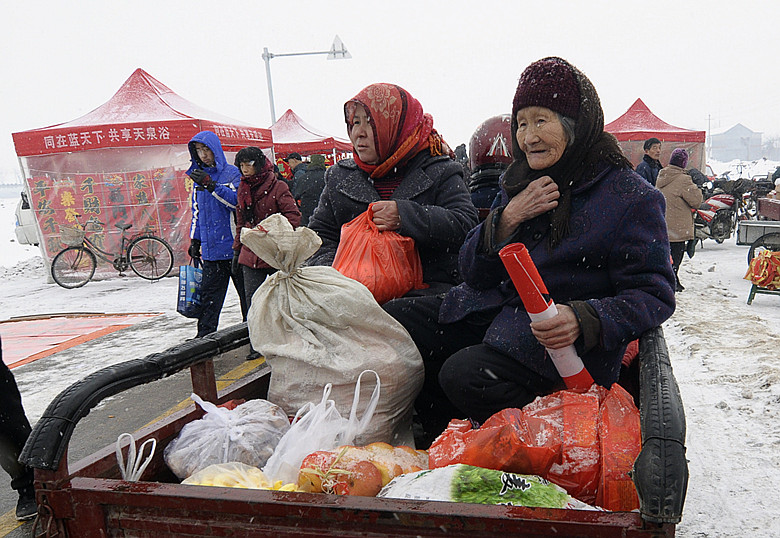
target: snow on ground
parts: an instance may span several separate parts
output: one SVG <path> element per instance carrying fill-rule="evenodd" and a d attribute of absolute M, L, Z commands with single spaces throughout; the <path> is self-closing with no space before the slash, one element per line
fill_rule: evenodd
<path fill-rule="evenodd" d="M 675 374 L 680 387 L 686 411 L 690 479 L 682 523 L 678 527 L 678 536 L 686 538 L 748 536 L 760 538 L 780 536 L 780 521 L 776 516 L 776 486 L 780 479 L 780 296 L 758 295 L 750 307 L 745 303 L 751 285 L 742 278 L 747 268 L 747 247 L 736 245 L 734 237 L 720 246 L 710 241 L 683 263 L 680 278 L 686 290 L 678 295 L 677 310 L 664 329 Z M 92 282 L 77 290 L 65 290 L 48 281 L 37 249 L 12 243 L 15 199 L 0 199 L 0 320 L 23 315 L 60 312 L 163 312 L 158 317 L 13 370 L 22 391 L 26 410 L 33 423 L 40 417 L 49 401 L 73 382 L 91 372 L 115 363 L 163 350 L 195 335 L 195 322 L 175 313 L 177 279 L 171 277 L 155 284 L 128 277 Z M 237 298 L 231 288 L 220 326 L 227 326 L 240 320 Z"/>

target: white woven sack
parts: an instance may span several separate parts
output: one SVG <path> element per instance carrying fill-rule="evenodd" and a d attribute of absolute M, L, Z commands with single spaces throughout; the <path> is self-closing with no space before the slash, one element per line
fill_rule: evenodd
<path fill-rule="evenodd" d="M 413 446 L 411 419 L 414 398 L 422 387 L 424 372 L 421 356 L 407 331 L 378 305 L 369 290 L 357 281 L 345 277 L 331 267 L 317 266 L 300 267 L 322 244 L 314 231 L 302 226 L 294 230 L 285 217 L 276 213 L 265 219 L 254 229 L 242 229 L 241 241 L 268 264 L 278 269 L 255 291 L 247 320 L 252 347 L 264 355 L 272 371 L 268 399 L 281 407 L 292 417 L 306 402 L 319 401 L 324 384 L 332 383 L 331 397 L 342 415 L 349 415 L 356 382 L 363 369 L 375 370 L 382 381 L 382 393 L 371 425 L 355 442 L 360 445 L 376 441 Z M 361 402 L 369 402 L 372 388 L 364 385 L 361 389 Z"/>

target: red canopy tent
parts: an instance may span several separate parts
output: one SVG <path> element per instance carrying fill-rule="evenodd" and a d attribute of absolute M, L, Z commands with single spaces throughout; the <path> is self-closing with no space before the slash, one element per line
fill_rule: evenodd
<path fill-rule="evenodd" d="M 343 155 L 352 151 L 352 145 L 350 141 L 323 133 L 305 122 L 289 108 L 270 128 L 273 134 L 274 148 L 277 158 L 286 156 L 292 152 L 297 152 L 304 156 L 317 153 L 324 154 L 331 164 Z"/>
<path fill-rule="evenodd" d="M 86 115 L 65 123 L 16 133 L 12 135 L 38 224 L 43 255 L 48 261 L 65 246 L 60 242 L 59 227 L 88 220 L 102 223 L 90 238 L 108 250 L 116 250 L 120 231 L 113 225 L 132 223 L 131 232 L 148 231 L 166 238 L 182 261 L 189 237 L 191 180 L 184 175 L 190 160 L 187 143 L 195 134 L 203 130 L 211 130 L 219 136 L 226 152 L 232 152 L 249 145 L 272 148 L 271 130 L 251 126 L 204 109 L 186 100 L 141 69 L 136 69 L 110 100 Z"/>
<path fill-rule="evenodd" d="M 624 153 L 635 167 L 644 157 L 643 142 L 652 137 L 658 138 L 662 143 L 661 163 L 667 164 L 672 151 L 678 147 L 685 148 L 689 154 L 688 168 L 694 167 L 702 171 L 705 164 L 705 131 L 690 130 L 674 126 L 665 122 L 652 113 L 641 99 L 637 99 L 623 115 L 605 126 L 605 130 L 616 137 Z"/>

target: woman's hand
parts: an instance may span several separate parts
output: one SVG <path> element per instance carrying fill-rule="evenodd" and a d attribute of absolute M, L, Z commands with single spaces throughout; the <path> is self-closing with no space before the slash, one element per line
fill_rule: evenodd
<path fill-rule="evenodd" d="M 526 188 L 511 199 L 501 214 L 496 236 L 496 243 L 501 243 L 509 237 L 519 224 L 553 209 L 557 207 L 560 194 L 556 183 L 548 176 L 544 176 L 531 182 Z"/>
<path fill-rule="evenodd" d="M 533 334 L 544 347 L 550 349 L 559 349 L 573 344 L 581 333 L 579 323 L 573 309 L 567 305 L 556 305 L 558 312 L 556 316 L 546 320 L 532 322 L 530 326 Z"/>
<path fill-rule="evenodd" d="M 379 231 L 395 231 L 399 229 L 401 224 L 397 204 L 395 201 L 380 201 L 372 203 L 373 221 Z"/>

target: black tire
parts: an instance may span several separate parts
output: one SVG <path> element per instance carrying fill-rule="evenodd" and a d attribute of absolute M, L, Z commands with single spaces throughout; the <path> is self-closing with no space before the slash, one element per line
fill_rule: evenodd
<path fill-rule="evenodd" d="M 748 253 L 747 261 L 749 266 L 752 261 L 760 252 L 765 250 L 780 251 L 780 232 L 771 232 L 773 233 L 768 233 L 761 236 L 752 243 Z"/>
<path fill-rule="evenodd" d="M 148 280 L 158 280 L 168 275 L 172 271 L 174 259 L 172 248 L 162 239 L 151 235 L 149 236 L 141 236 L 133 240 L 128 247 L 127 256 L 128 261 L 131 268 L 138 276 Z"/>
<path fill-rule="evenodd" d="M 62 287 L 69 289 L 77 288 L 83 286 L 90 281 L 95 272 L 97 263 L 96 258 L 93 252 L 85 247 L 80 246 L 78 247 L 68 247 L 57 254 L 54 258 L 51 265 L 51 275 L 55 282 Z"/>
<path fill-rule="evenodd" d="M 727 211 L 718 211 L 715 215 L 709 225 L 711 237 L 719 244 L 720 244 L 730 237 L 734 227 L 734 213 Z"/>

